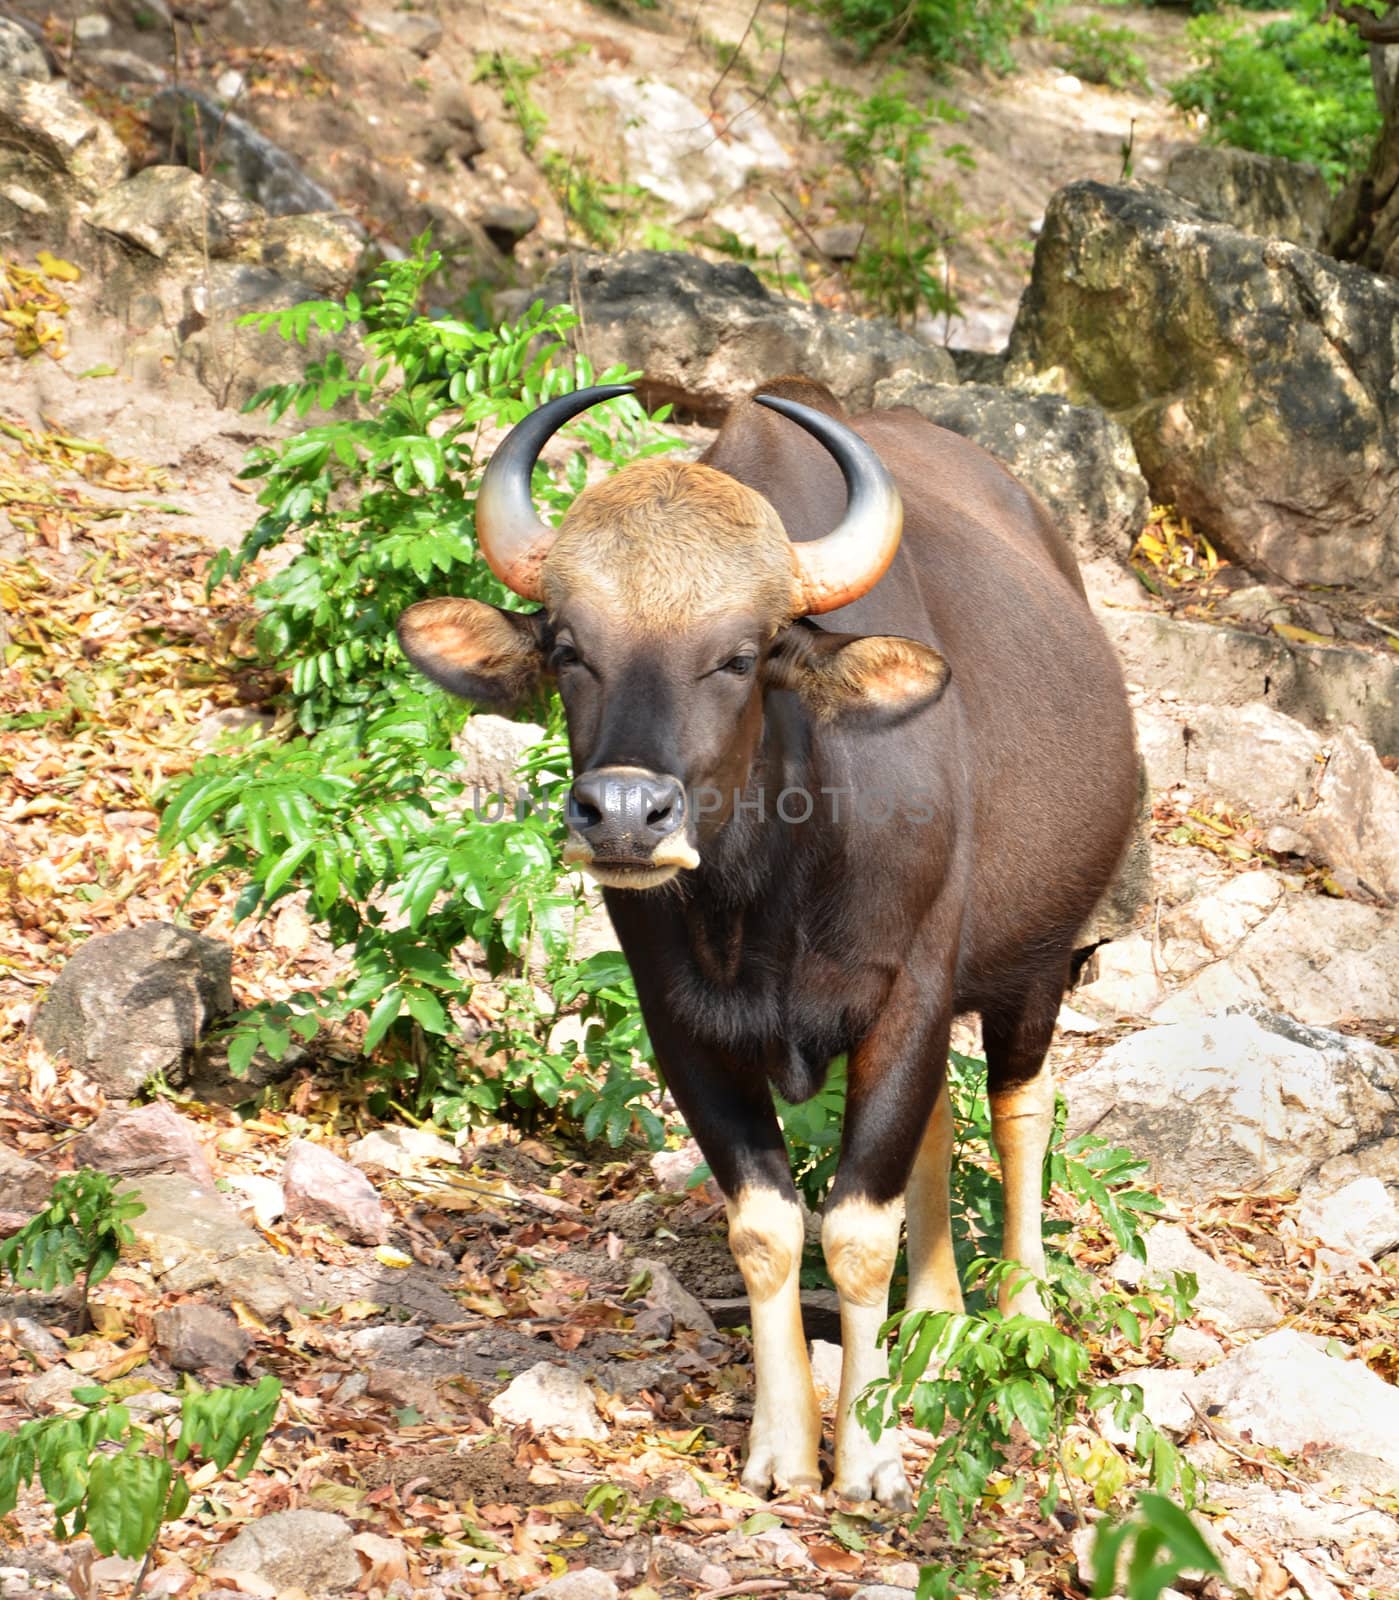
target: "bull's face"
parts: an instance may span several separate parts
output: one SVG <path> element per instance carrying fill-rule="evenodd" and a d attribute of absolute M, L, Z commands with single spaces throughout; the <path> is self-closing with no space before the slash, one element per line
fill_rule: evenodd
<path fill-rule="evenodd" d="M 399 637 L 409 658 L 434 681 L 478 703 L 506 708 L 551 674 L 564 703 L 575 776 L 569 799 L 567 860 L 583 865 L 604 886 L 647 890 L 700 865 L 706 845 L 726 822 L 747 780 L 764 731 L 764 695 L 773 688 L 799 692 L 815 716 L 831 718 L 857 706 L 897 712 L 934 699 L 947 679 L 946 663 L 930 648 L 904 639 L 831 634 L 796 618 L 847 603 L 873 584 L 892 560 L 902 519 L 897 492 L 866 444 L 833 419 L 786 401 L 781 406 L 830 446 L 834 437 L 851 492 L 845 522 L 824 540 L 794 546 L 769 502 L 736 480 L 698 463 L 638 462 L 578 496 L 557 532 L 538 523 L 528 502 L 529 472 L 544 440 L 588 399 L 569 395 L 527 418 L 501 446 L 483 482 L 476 517 L 482 550 L 501 579 L 544 609 L 521 615 L 469 600 L 435 599 L 412 606 L 399 621 Z"/>

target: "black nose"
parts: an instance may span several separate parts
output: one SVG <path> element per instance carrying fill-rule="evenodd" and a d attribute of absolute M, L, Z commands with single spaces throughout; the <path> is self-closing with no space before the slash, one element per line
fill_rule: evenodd
<path fill-rule="evenodd" d="M 647 861 L 658 843 L 685 825 L 685 795 L 682 783 L 675 777 L 627 767 L 601 767 L 580 775 L 573 783 L 568 800 L 567 817 L 571 828 L 588 842 L 601 857 Z"/>

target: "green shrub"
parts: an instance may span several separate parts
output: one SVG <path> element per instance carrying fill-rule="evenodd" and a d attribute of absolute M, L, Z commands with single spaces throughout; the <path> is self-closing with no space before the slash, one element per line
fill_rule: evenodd
<path fill-rule="evenodd" d="M 89 1168 L 56 1179 L 47 1206 L 0 1245 L 0 1269 L 18 1286 L 48 1292 L 82 1278 L 79 1328 L 85 1328 L 89 1319 L 89 1294 L 113 1271 L 123 1246 L 135 1242 L 129 1222 L 147 1209 L 137 1197 L 118 1195 L 112 1177 Z"/>
<path fill-rule="evenodd" d="M 1064 22 L 1053 25 L 1049 31 L 1050 39 L 1065 47 L 1055 55 L 1059 66 L 1083 80 L 1119 89 L 1147 86 L 1146 62 L 1135 47 L 1141 42 L 1139 37 L 1131 28 L 1107 26 L 1095 18 L 1084 22 Z"/>
<path fill-rule="evenodd" d="M 257 555 L 292 538 L 300 542 L 293 559 L 255 586 L 257 664 L 288 674 L 283 737 L 205 757 L 166 799 L 161 840 L 206 855 L 203 875 L 230 874 L 244 883 L 235 914 L 266 916 L 284 896 L 302 891 L 327 940 L 348 953 L 352 973 L 338 988 L 305 992 L 235 1019 L 229 1062 L 241 1072 L 259 1045 L 276 1058 L 330 1021 L 364 1017 L 363 1050 L 380 1052 L 384 1074 L 404 1080 L 417 1105 L 449 1123 L 562 1105 L 617 1142 L 632 1128 L 638 1097 L 654 1087 L 638 1066 L 647 1054 L 628 977 L 616 961 L 571 962 L 571 927 L 581 899 L 560 863 L 567 764 L 557 703 L 532 708 L 550 719 L 550 734 L 524 764 L 536 804 L 500 815 L 474 808 L 451 747 L 469 711 L 416 675 L 397 647 L 393 622 L 406 605 L 432 592 L 516 604 L 478 557 L 473 531 L 480 430 L 513 424 L 547 398 L 594 381 L 586 360 L 568 361 L 563 341 L 574 313 L 536 306 L 515 324 L 488 330 L 416 309 L 439 260 L 422 239 L 411 258 L 383 266 L 366 296 L 312 303 L 249 320 L 305 343 L 313 327 L 332 334 L 358 324 L 368 359 L 355 376 L 335 351 L 308 366 L 305 381 L 268 388 L 250 402 L 277 417 L 356 402 L 358 408 L 252 452 L 244 477 L 261 482 L 261 514 L 239 549 L 214 563 L 210 584 L 241 574 Z M 515 973 L 527 1002 L 466 1059 L 450 1011 L 470 996 L 452 954 L 469 940 L 482 949 L 492 974 Z M 629 397 L 572 425 L 595 458 L 613 464 L 670 447 Z M 546 1048 L 535 983 L 589 1014 L 588 1070 Z M 560 478 L 541 466 L 533 487 L 543 514 L 562 512 L 585 483 L 588 462 L 578 454 Z M 658 1143 L 659 1123 L 646 1115 L 641 1130 Z M 531 950 L 543 952 L 539 970 L 524 976 Z"/>
<path fill-rule="evenodd" d="M 886 47 L 902 51 L 933 68 L 955 65 L 986 65 L 1000 72 L 1009 72 L 1014 64 L 1009 45 L 1032 26 L 1036 8 L 1033 0 L 822 0 L 822 8 L 835 32 L 853 41 L 864 54 Z"/>
<path fill-rule="evenodd" d="M 1172 100 L 1183 109 L 1203 112 L 1208 120 L 1208 137 L 1215 142 L 1316 164 L 1335 185 L 1363 166 L 1382 124 L 1369 71 L 1367 47 L 1345 23 L 1300 13 L 1257 29 L 1229 15 L 1202 17 L 1190 23 L 1190 33 L 1202 65 L 1171 87 Z"/>

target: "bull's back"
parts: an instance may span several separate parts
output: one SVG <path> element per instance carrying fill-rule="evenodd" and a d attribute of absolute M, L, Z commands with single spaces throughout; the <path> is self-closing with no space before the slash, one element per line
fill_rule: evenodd
<path fill-rule="evenodd" d="M 895 563 L 867 597 L 820 619 L 825 627 L 852 632 L 901 634 L 936 646 L 952 666 L 952 687 L 945 699 L 901 728 L 901 759 L 926 770 L 954 762 L 973 821 L 958 840 L 969 881 L 962 957 L 969 985 L 1003 971 L 1020 950 L 1062 944 L 1088 916 L 1114 870 L 1131 828 L 1136 792 L 1133 726 L 1115 653 L 1088 606 L 1074 558 L 1040 502 L 978 446 L 903 408 L 848 419 L 875 448 L 899 484 L 905 507 L 905 532 Z M 804 433 L 763 408 L 745 404 L 731 420 L 707 458 L 768 496 L 793 538 L 819 537 L 835 525 L 844 510 L 845 488 L 832 459 Z"/>

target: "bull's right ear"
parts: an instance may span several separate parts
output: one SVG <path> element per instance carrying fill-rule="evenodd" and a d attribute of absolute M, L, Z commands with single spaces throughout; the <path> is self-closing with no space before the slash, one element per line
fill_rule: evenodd
<path fill-rule="evenodd" d="M 519 705 L 537 688 L 544 669 L 547 620 L 544 611 L 524 614 L 505 611 L 480 601 L 445 597 L 415 603 L 399 617 L 396 635 L 406 656 L 419 671 L 451 693 L 493 710 L 509 710 Z"/>

